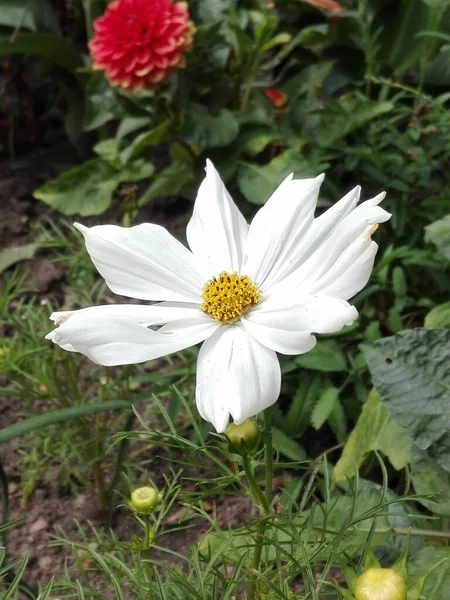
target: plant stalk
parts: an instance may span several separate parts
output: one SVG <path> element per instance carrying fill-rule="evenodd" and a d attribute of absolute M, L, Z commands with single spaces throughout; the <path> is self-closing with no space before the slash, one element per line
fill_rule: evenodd
<path fill-rule="evenodd" d="M 259 522 L 250 569 L 250 578 L 247 590 L 247 600 L 255 600 L 255 596 L 257 584 L 257 576 L 260 566 L 264 541 L 264 535 L 267 524 L 267 519 L 271 514 L 272 483 L 273 477 L 273 443 L 271 421 L 271 413 L 269 408 L 264 411 L 264 416 L 265 428 L 264 432 L 265 450 L 265 493 L 263 494 L 261 489 L 256 480 L 247 457 L 244 457 L 244 468 L 253 492 L 253 487 L 252 482 L 254 482 L 259 493 L 256 497 L 264 499 L 261 502 L 260 509 L 265 519 Z M 250 470 L 251 478 L 247 472 L 246 463 L 248 463 L 248 469 Z"/>

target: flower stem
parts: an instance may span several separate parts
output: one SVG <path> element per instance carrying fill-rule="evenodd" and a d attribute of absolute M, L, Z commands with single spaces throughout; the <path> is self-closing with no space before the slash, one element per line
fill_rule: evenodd
<path fill-rule="evenodd" d="M 250 568 L 251 572 L 247 592 L 247 600 L 254 600 L 256 591 L 257 579 L 257 575 L 260 565 L 264 540 L 264 535 L 267 524 L 267 518 L 271 513 L 272 482 L 273 476 L 273 443 L 271 423 L 271 414 L 270 409 L 266 409 L 264 413 L 265 431 L 264 429 L 265 452 L 265 493 L 263 494 L 254 477 L 253 472 L 250 468 L 253 479 L 259 492 L 258 499 L 261 495 L 265 501 L 261 503 L 260 509 L 265 519 L 260 522 L 258 526 L 253 554 Z M 252 483 L 246 471 L 247 476 L 253 492 Z M 244 462 L 244 470 L 245 468 L 245 460 Z"/>
<path fill-rule="evenodd" d="M 266 470 L 265 485 L 265 496 L 269 507 L 271 503 L 273 472 L 273 443 L 271 421 L 271 409 L 269 408 L 264 411 L 265 432 L 264 430 L 265 444 L 265 466 Z"/>
<path fill-rule="evenodd" d="M 250 488 L 251 496 L 254 502 L 260 510 L 261 514 L 266 515 L 270 514 L 270 506 L 255 477 L 252 466 L 251 467 L 251 462 L 248 456 L 244 455 L 242 458 L 243 466 L 247 479 Z"/>

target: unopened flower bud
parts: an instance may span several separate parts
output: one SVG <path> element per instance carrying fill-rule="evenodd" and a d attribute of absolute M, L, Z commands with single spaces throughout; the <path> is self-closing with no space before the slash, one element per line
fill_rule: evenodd
<path fill-rule="evenodd" d="M 373 567 L 375 568 L 370 568 L 358 577 L 354 591 L 355 600 L 406 600 L 407 596 L 407 589 L 405 579 L 393 569 Z"/>
<path fill-rule="evenodd" d="M 131 507 L 138 513 L 148 513 L 152 512 L 156 505 L 158 501 L 158 491 L 154 488 L 149 486 L 146 486 L 135 489 L 132 493 L 131 496 Z"/>
<path fill-rule="evenodd" d="M 255 420 L 251 419 L 247 419 L 243 423 L 239 424 L 232 423 L 228 425 L 225 431 L 225 434 L 230 443 L 230 451 L 241 454 L 246 453 L 254 449 L 257 443 L 259 436 L 259 429 Z"/>

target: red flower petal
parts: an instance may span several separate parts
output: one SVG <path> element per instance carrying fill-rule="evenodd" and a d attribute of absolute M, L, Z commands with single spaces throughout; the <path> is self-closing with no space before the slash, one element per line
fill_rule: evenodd
<path fill-rule="evenodd" d="M 103 16 L 99 17 L 93 24 L 94 34 L 89 46 L 94 69 L 102 69 L 112 85 L 119 85 L 128 90 L 154 86 L 166 78 L 172 68 L 183 64 L 182 55 L 191 45 L 195 25 L 189 20 L 188 6 L 186 2 L 175 3 L 171 0 L 114 0 L 107 8 Z"/>
<path fill-rule="evenodd" d="M 287 101 L 287 97 L 285 93 L 278 89 L 274 88 L 264 88 L 264 92 L 265 94 L 276 108 L 280 108 L 284 106 Z"/>

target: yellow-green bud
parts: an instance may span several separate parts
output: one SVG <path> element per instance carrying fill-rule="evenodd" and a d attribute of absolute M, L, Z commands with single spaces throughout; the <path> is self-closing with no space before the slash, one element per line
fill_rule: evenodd
<path fill-rule="evenodd" d="M 132 492 L 131 497 L 131 505 L 134 510 L 138 513 L 148 513 L 152 512 L 156 505 L 158 501 L 158 491 L 154 488 L 149 486 L 145 486 L 136 489 Z"/>
<path fill-rule="evenodd" d="M 354 591 L 355 600 L 406 600 L 407 596 L 407 589 L 405 579 L 393 569 L 373 567 L 364 572 L 361 576 L 358 577 Z"/>
<path fill-rule="evenodd" d="M 239 424 L 232 423 L 227 426 L 225 433 L 230 442 L 230 451 L 240 453 L 244 453 L 255 448 L 259 435 L 259 429 L 255 420 L 251 419 L 247 419 L 243 423 Z"/>

